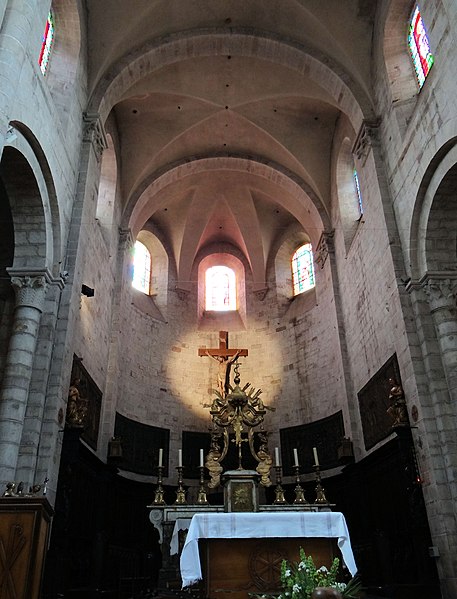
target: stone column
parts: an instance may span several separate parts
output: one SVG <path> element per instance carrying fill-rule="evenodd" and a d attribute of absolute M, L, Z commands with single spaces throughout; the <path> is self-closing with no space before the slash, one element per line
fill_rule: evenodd
<path fill-rule="evenodd" d="M 451 273 L 451 277 L 449 273 L 428 273 L 421 282 L 423 288 L 427 296 L 435 328 L 450 395 L 454 403 L 457 403 L 457 305 L 456 301 L 457 295 L 457 273 Z"/>
<path fill-rule="evenodd" d="M 28 396 L 40 320 L 43 309 L 48 277 L 45 273 L 19 274 L 13 269 L 8 269 L 11 277 L 11 281 L 16 293 L 16 303 L 13 326 L 6 361 L 2 388 L 0 394 L 0 485 L 14 479 Z"/>

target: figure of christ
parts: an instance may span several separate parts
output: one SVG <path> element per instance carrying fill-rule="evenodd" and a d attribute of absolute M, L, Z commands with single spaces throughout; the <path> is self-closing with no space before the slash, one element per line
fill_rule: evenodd
<path fill-rule="evenodd" d="M 210 357 L 214 360 L 218 362 L 217 389 L 221 397 L 224 398 L 227 394 L 228 390 L 230 370 L 232 363 L 234 363 L 238 357 L 241 351 L 237 351 L 235 355 L 229 358 L 228 356 L 213 356 L 207 349 L 206 355 Z"/>

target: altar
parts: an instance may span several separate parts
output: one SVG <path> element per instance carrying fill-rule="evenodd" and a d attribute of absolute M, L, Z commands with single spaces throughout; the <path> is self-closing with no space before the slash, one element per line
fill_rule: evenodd
<path fill-rule="evenodd" d="M 353 576 L 357 571 L 350 542 L 349 534 L 343 514 L 336 512 L 267 512 L 263 513 L 207 513 L 197 514 L 192 518 L 185 543 L 181 553 L 180 566 L 183 588 L 203 580 L 203 597 L 223 599 L 245 599 L 249 593 L 277 593 L 282 559 L 298 561 L 300 546 L 308 554 L 312 554 L 316 563 L 330 567 L 333 557 L 340 557 Z"/>

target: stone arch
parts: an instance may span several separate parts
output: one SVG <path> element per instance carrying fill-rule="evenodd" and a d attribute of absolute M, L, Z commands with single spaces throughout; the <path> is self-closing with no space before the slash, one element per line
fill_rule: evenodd
<path fill-rule="evenodd" d="M 419 279 L 430 271 L 457 271 L 457 202 L 455 198 L 457 194 L 457 138 L 452 138 L 437 153 L 432 160 L 423 178 L 419 191 L 413 215 L 411 229 L 410 257 L 411 263 L 411 275 L 413 279 Z"/>
<path fill-rule="evenodd" d="M 56 33 L 48 70 L 45 77 L 52 97 L 59 114 L 62 124 L 67 124 L 70 107 L 74 101 L 75 88 L 79 63 L 81 44 L 81 32 L 79 4 L 76 0 L 53 0 L 51 7 L 55 21 Z"/>
<path fill-rule="evenodd" d="M 31 131 L 23 123 L 11 122 L 0 165 L 2 180 L 10 201 L 15 230 L 16 246 L 13 267 L 18 268 L 33 268 L 39 270 L 46 270 L 54 277 L 59 277 L 63 253 L 60 225 L 60 216 L 53 179 L 45 155 Z"/>
<path fill-rule="evenodd" d="M 91 96 L 88 111 L 99 113 L 104 122 L 112 108 L 135 83 L 147 75 L 167 65 L 197 57 L 225 55 L 254 57 L 276 63 L 304 74 L 319 85 L 327 94 L 330 102 L 348 116 L 355 130 L 359 130 L 363 120 L 373 118 L 374 110 L 366 90 L 345 71 L 342 66 L 332 61 L 329 56 L 311 46 L 307 47 L 291 40 L 286 42 L 274 33 L 241 28 L 232 28 L 229 35 L 226 30 L 216 28 L 193 31 L 186 31 L 153 40 L 126 55 L 111 68 L 98 83 Z"/>
<path fill-rule="evenodd" d="M 337 156 L 335 176 L 336 178 L 336 190 L 338 201 L 339 213 L 346 254 L 351 245 L 359 225 L 361 217 L 361 213 L 354 180 L 354 170 L 355 166 L 352 151 L 352 142 L 348 137 L 344 137 L 341 142 Z M 359 182 L 361 173 L 358 172 Z"/>
<path fill-rule="evenodd" d="M 122 228 L 130 229 L 135 237 L 155 210 L 159 209 L 162 204 L 154 199 L 163 190 L 175 182 L 196 174 L 224 170 L 237 171 L 247 173 L 254 178 L 258 177 L 280 187 L 284 192 L 284 198 L 278 197 L 278 202 L 283 205 L 305 228 L 310 230 L 312 244 L 316 247 L 321 233 L 325 229 L 330 229 L 330 221 L 324 205 L 314 191 L 300 178 L 279 165 L 264 161 L 257 157 L 246 157 L 220 156 L 215 157 L 196 158 L 191 161 L 180 161 L 152 174 L 131 197 L 123 215 Z M 190 281 L 191 261 L 186 262 L 187 272 L 181 272 L 178 259 L 178 279 L 182 281 Z M 262 272 L 253 271 L 254 281 L 265 281 L 265 263 Z"/>

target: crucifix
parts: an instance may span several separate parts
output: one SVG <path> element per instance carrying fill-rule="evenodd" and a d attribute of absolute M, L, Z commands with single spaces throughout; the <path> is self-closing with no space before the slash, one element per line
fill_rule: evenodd
<path fill-rule="evenodd" d="M 210 357 L 219 363 L 217 379 L 218 393 L 224 399 L 228 391 L 230 368 L 232 363 L 236 361 L 239 356 L 248 356 L 248 349 L 228 349 L 228 331 L 219 331 L 219 347 L 211 349 L 199 348 L 198 353 L 199 356 L 206 356 Z"/>

